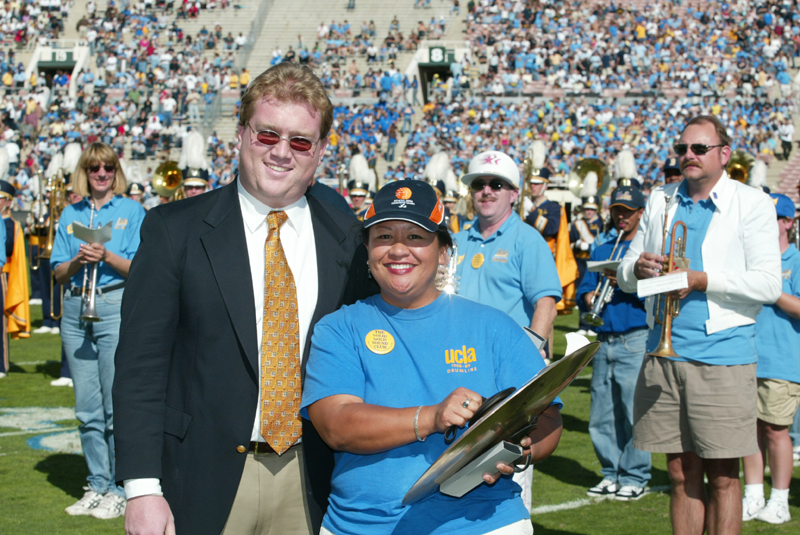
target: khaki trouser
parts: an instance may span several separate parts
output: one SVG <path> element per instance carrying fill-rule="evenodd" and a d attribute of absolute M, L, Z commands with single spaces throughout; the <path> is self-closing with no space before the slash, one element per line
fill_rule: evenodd
<path fill-rule="evenodd" d="M 229 517 L 223 530 L 223 535 L 312 535 L 312 529 L 305 496 L 304 464 L 301 445 L 296 445 L 279 457 L 276 453 L 248 453 L 243 473 Z"/>

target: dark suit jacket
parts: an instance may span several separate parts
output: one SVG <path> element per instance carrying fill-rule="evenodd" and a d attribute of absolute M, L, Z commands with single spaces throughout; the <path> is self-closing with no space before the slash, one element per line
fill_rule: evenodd
<path fill-rule="evenodd" d="M 229 186 L 151 210 L 142 224 L 140 248 L 133 260 L 122 303 L 121 333 L 117 352 L 114 391 L 117 480 L 159 477 L 179 533 L 220 533 L 231 510 L 247 454 L 236 450 L 249 444 L 257 407 L 259 363 L 254 300 L 243 221 L 235 182 Z M 314 325 L 325 315 L 374 291 L 367 281 L 366 250 L 360 243 L 360 223 L 341 211 L 307 195 L 314 229 L 318 269 L 318 300 L 304 348 L 304 365 L 307 360 Z M 327 503 L 334 457 L 308 421 L 304 420 L 303 441 L 306 466 L 306 490 L 313 524 L 318 531 Z"/>

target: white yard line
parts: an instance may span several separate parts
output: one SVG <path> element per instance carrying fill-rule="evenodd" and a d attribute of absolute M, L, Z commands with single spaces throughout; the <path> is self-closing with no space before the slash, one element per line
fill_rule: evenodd
<path fill-rule="evenodd" d="M 11 432 L 0 433 L 0 437 L 17 436 L 24 435 L 39 434 L 43 434 L 53 432 L 70 431 L 78 429 L 77 426 L 68 427 L 58 426 L 60 427 L 55 427 L 32 430 L 28 430 Z"/>
<path fill-rule="evenodd" d="M 531 509 L 531 515 L 545 514 L 560 511 L 574 509 L 583 507 L 611 499 L 609 498 L 586 498 L 584 499 L 576 500 L 558 504 L 540 506 Z M 664 486 L 648 487 L 645 492 L 645 495 L 652 493 L 658 493 L 670 490 L 670 486 Z"/>
<path fill-rule="evenodd" d="M 50 360 L 41 360 L 39 361 L 25 361 L 23 362 L 11 361 L 11 364 L 19 366 L 37 365 L 41 364 L 54 363 L 58 361 Z"/>

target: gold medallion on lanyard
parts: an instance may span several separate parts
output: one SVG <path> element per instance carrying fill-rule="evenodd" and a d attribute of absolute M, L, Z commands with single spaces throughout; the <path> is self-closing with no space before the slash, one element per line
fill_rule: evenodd
<path fill-rule="evenodd" d="M 482 253 L 478 253 L 473 256 L 473 257 L 471 261 L 471 265 L 474 269 L 478 269 L 479 268 L 483 265 L 484 261 L 484 256 Z"/>

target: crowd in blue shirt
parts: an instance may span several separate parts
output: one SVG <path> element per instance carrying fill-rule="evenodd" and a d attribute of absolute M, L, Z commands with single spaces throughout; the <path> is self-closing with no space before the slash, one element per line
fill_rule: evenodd
<path fill-rule="evenodd" d="M 731 89 L 760 92 L 780 73 L 795 65 L 800 45 L 800 15 L 787 3 L 749 2 L 743 9 L 737 2 L 711 1 L 691 5 L 674 2 L 653 2 L 640 9 L 614 3 L 592 4 L 576 1 L 562 1 L 549 3 L 494 1 L 480 3 L 468 18 L 468 34 L 474 55 L 483 67 L 479 76 L 472 80 L 473 89 L 480 87 L 486 92 L 517 92 L 524 86 L 538 81 L 546 85 L 574 91 L 641 90 L 681 89 L 693 95 L 709 95 Z"/>

